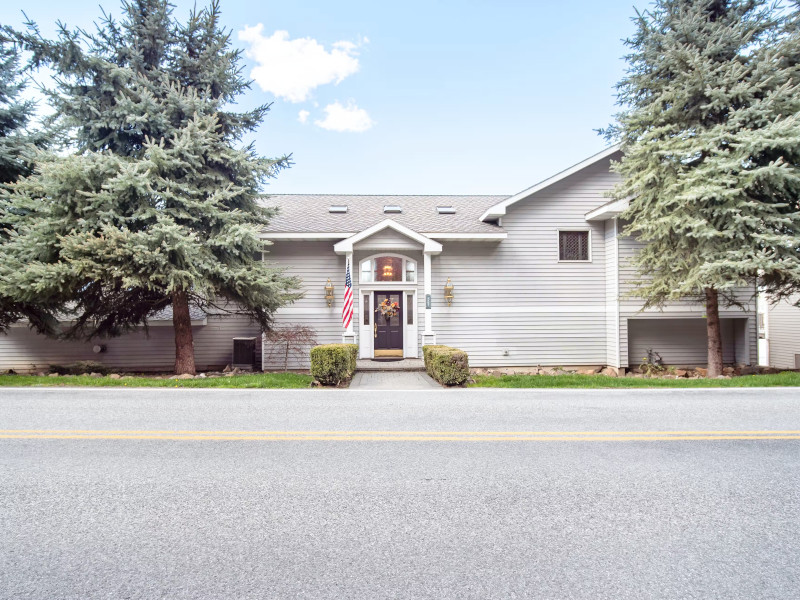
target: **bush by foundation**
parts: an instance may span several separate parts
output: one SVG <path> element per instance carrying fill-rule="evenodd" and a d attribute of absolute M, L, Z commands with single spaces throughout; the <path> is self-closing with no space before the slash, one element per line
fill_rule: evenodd
<path fill-rule="evenodd" d="M 354 344 L 327 344 L 313 347 L 310 352 L 311 364 L 311 374 L 320 384 L 334 386 L 339 385 L 350 380 L 355 372 L 358 352 L 358 346 Z"/>
<path fill-rule="evenodd" d="M 441 345 L 429 345 L 423 347 L 423 354 L 426 372 L 434 379 L 443 385 L 452 386 L 466 383 L 470 375 L 467 353 L 459 349 Z"/>

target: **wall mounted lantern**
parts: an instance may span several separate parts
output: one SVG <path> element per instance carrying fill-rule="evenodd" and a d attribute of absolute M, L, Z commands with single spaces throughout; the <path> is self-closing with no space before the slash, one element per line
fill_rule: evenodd
<path fill-rule="evenodd" d="M 444 287 L 444 297 L 447 302 L 448 306 L 451 306 L 454 296 L 453 292 L 454 290 L 454 286 L 449 277 L 448 277 L 447 281 Z"/>
<path fill-rule="evenodd" d="M 328 307 L 332 307 L 334 300 L 334 286 L 332 283 L 330 278 L 328 278 L 325 287 L 325 298 Z"/>

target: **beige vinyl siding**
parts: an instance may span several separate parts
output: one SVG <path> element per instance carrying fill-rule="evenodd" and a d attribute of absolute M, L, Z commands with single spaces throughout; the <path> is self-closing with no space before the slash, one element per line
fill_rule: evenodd
<path fill-rule="evenodd" d="M 574 365 L 607 364 L 609 351 L 606 328 L 606 244 L 604 223 L 587 223 L 583 215 L 606 201 L 605 192 L 614 185 L 617 177 L 608 171 L 609 161 L 601 162 L 511 207 L 501 221 L 509 237 L 500 243 L 444 242 L 443 253 L 432 258 L 433 326 L 438 343 L 456 346 L 468 351 L 473 366 Z M 590 230 L 591 262 L 559 262 L 558 229 Z M 449 308 L 443 298 L 443 287 L 449 276 L 455 287 L 453 306 Z"/>
<path fill-rule="evenodd" d="M 792 304 L 800 299 L 800 295 L 790 299 L 768 307 L 768 328 L 767 332 L 768 340 L 769 365 L 776 368 L 787 369 L 800 368 L 796 362 L 796 356 L 800 355 L 800 309 Z"/>
<path fill-rule="evenodd" d="M 409 238 L 396 230 L 390 228 L 386 228 L 367 238 L 358 242 L 354 246 L 354 250 L 361 250 L 368 249 L 374 252 L 378 252 L 382 250 L 403 251 L 409 250 L 413 251 L 422 249 L 422 244 Z"/>
<path fill-rule="evenodd" d="M 174 366 L 175 354 L 173 329 L 171 325 L 155 326 L 150 325 L 148 336 L 143 329 L 119 337 L 88 342 L 68 341 L 56 341 L 37 334 L 26 327 L 11 327 L 6 335 L 0 334 L 0 369 L 11 369 L 22 372 L 45 369 L 50 365 L 64 365 L 80 360 L 93 360 L 122 371 L 171 371 Z M 259 337 L 259 327 L 244 316 L 208 316 L 207 325 L 192 327 L 193 332 L 196 364 L 198 369 L 222 368 L 231 362 L 233 337 Z M 93 353 L 92 348 L 95 344 L 105 345 L 107 351 L 97 354 Z M 260 362 L 260 343 L 258 343 L 256 360 Z"/>
<path fill-rule="evenodd" d="M 336 255 L 333 251 L 333 241 L 308 242 L 276 241 L 269 249 L 269 254 L 265 257 L 268 261 L 287 268 L 288 274 L 297 276 L 302 280 L 301 289 L 304 296 L 291 305 L 277 310 L 275 317 L 275 326 L 290 327 L 295 324 L 301 324 L 313 328 L 316 334 L 316 341 L 320 344 L 341 343 L 343 331 L 341 319 L 345 274 L 345 257 Z M 281 348 L 273 347 L 265 341 L 262 361 L 263 369 L 269 371 L 283 368 L 284 360 Z M 325 298 L 325 285 L 328 278 L 333 282 L 335 299 L 332 307 L 328 307 Z M 290 360 L 289 369 L 309 369 L 308 352 L 304 352 L 303 360 Z M 357 263 L 351 266 L 351 277 L 357 278 Z M 358 313 L 358 302 L 355 302 L 355 320 Z"/>

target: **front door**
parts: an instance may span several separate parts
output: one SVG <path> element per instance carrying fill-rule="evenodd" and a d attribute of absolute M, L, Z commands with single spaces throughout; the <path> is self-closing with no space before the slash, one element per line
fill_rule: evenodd
<path fill-rule="evenodd" d="M 403 353 L 402 296 L 402 292 L 375 292 L 375 300 L 374 304 L 376 311 L 374 315 L 374 357 L 396 356 L 402 357 Z M 383 315 L 380 306 L 385 302 L 390 305 L 396 304 L 396 314 L 389 317 Z"/>

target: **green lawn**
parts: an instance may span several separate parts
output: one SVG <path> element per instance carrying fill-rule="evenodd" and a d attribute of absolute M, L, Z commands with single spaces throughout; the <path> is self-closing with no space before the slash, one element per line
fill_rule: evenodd
<path fill-rule="evenodd" d="M 119 379 L 112 379 L 108 377 L 70 376 L 53 377 L 30 375 L 0 375 L 0 386 L 49 387 L 74 386 L 95 387 L 159 387 L 182 388 L 309 388 L 313 380 L 310 375 L 293 373 L 262 373 L 258 374 L 225 377 L 180 380 L 158 379 L 150 377 L 127 377 Z"/>
<path fill-rule="evenodd" d="M 534 388 L 670 388 L 749 387 L 800 386 L 800 372 L 782 372 L 777 374 L 734 377 L 730 379 L 654 379 L 623 377 L 619 378 L 600 375 L 505 375 L 500 376 L 488 375 L 474 375 L 475 383 L 469 384 L 469 387 Z"/>

